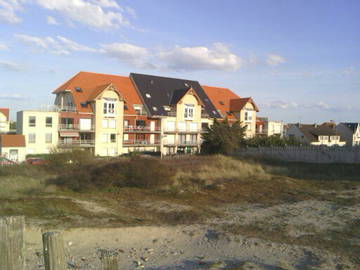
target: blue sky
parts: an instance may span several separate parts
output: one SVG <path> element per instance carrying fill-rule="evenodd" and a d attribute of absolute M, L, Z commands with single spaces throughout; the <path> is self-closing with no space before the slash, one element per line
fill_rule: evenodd
<path fill-rule="evenodd" d="M 46 104 L 53 104 L 54 97 L 50 92 L 80 70 L 125 75 L 133 72 L 194 79 L 205 85 L 228 87 L 241 96 L 252 96 L 260 108 L 262 116 L 268 116 L 272 119 L 289 122 L 360 121 L 360 1 L 356 0 L 291 0 L 228 0 L 224 1 L 214 0 L 181 1 L 171 0 L 0 0 L 0 107 L 11 107 L 13 120 L 17 110 L 34 109 Z"/>

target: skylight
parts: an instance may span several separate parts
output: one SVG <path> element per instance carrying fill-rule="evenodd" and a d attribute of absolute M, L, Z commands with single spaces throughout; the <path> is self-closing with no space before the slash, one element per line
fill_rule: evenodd
<path fill-rule="evenodd" d="M 156 106 L 154 106 L 152 107 L 154 111 L 157 111 L 158 110 Z"/>
<path fill-rule="evenodd" d="M 151 98 L 151 95 L 148 93 L 146 93 L 146 97 L 149 98 Z"/>
<path fill-rule="evenodd" d="M 220 106 L 221 105 L 224 105 L 224 102 L 223 101 L 219 101 Z"/>
<path fill-rule="evenodd" d="M 76 92 L 82 92 L 82 91 L 81 87 L 75 87 Z"/>

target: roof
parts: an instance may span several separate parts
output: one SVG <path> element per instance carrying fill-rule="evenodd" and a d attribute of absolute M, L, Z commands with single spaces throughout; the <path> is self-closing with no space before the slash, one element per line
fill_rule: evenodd
<path fill-rule="evenodd" d="M 186 88 L 192 88 L 200 100 L 204 105 L 204 109 L 210 118 L 221 118 L 221 115 L 217 111 L 214 105 L 204 90 L 200 85 L 199 82 L 190 80 L 174 78 L 162 77 L 150 75 L 131 73 L 130 77 L 134 83 L 138 92 L 147 108 L 148 112 L 152 115 L 160 115 L 165 116 L 169 113 L 164 108 L 164 106 L 169 105 L 177 98 L 183 94 Z M 153 110 L 155 106 L 157 110 Z"/>
<path fill-rule="evenodd" d="M 247 103 L 251 103 L 254 107 L 254 109 L 258 112 L 259 110 L 255 103 L 252 99 L 251 97 L 246 97 L 248 98 L 244 98 L 232 99 L 230 102 L 230 111 L 233 112 L 238 112 L 242 110 L 245 106 Z"/>
<path fill-rule="evenodd" d="M 25 136 L 23 135 L 19 135 L 12 134 L 10 135 L 0 135 L 0 145 L 3 147 L 25 147 L 26 145 L 25 140 Z"/>
<path fill-rule="evenodd" d="M 304 135 L 306 137 L 311 141 L 318 141 L 318 137 L 321 136 L 340 136 L 340 135 L 336 130 L 335 128 L 331 126 L 326 123 L 325 123 L 321 125 L 311 124 L 295 124 L 300 130 Z"/>
<path fill-rule="evenodd" d="M 9 121 L 9 109 L 7 108 L 0 108 L 0 112 L 3 113 L 6 117 L 7 121 Z"/>
<path fill-rule="evenodd" d="M 218 110 L 224 115 L 226 115 L 228 119 L 235 119 L 234 115 L 230 113 L 230 100 L 235 99 L 239 99 L 240 97 L 229 89 L 228 88 L 216 87 L 209 86 L 203 85 L 202 87 L 216 108 Z"/>
<path fill-rule="evenodd" d="M 359 123 L 355 123 L 343 122 L 344 123 L 340 123 L 342 124 L 349 128 L 352 132 L 353 133 L 355 133 L 359 126 Z"/>
<path fill-rule="evenodd" d="M 136 114 L 132 104 L 143 104 L 130 78 L 124 76 L 87 72 L 81 71 L 69 80 L 52 92 L 56 94 L 66 90 L 70 90 L 72 94 L 76 108 L 81 112 L 92 112 L 91 106 L 82 107 L 80 103 L 86 102 L 97 96 L 104 88 L 110 84 L 113 84 L 115 88 L 119 95 L 123 97 L 125 101 L 128 109 L 124 111 L 124 114 Z M 77 86 L 81 88 L 81 92 L 76 91 Z"/>

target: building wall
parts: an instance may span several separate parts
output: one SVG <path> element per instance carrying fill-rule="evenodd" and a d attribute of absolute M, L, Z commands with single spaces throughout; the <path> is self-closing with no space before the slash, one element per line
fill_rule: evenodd
<path fill-rule="evenodd" d="M 26 160 L 26 148 L 24 147 L 1 147 L 0 145 L 0 156 L 2 156 L 13 161 L 18 162 L 22 162 Z M 17 151 L 17 153 L 15 157 L 14 154 L 11 153 L 14 151 Z"/>
<path fill-rule="evenodd" d="M 6 116 L 1 112 L 0 113 L 0 133 L 5 133 L 9 132 L 10 128 L 10 121 L 8 121 Z"/>
<path fill-rule="evenodd" d="M 301 143 L 308 144 L 310 144 L 310 142 L 304 135 L 299 128 L 295 125 L 290 125 L 287 130 L 286 133 L 286 137 L 290 139 L 294 138 L 297 141 Z"/>
<path fill-rule="evenodd" d="M 283 137 L 284 133 L 284 123 L 279 121 L 268 121 L 267 124 L 267 134 L 268 136 L 279 135 L 281 137 Z"/>
<path fill-rule="evenodd" d="M 116 156 L 122 154 L 123 134 L 124 101 L 120 100 L 118 95 L 115 91 L 111 89 L 106 89 L 95 101 L 95 149 L 94 154 L 100 156 Z M 115 100 L 115 115 L 111 116 L 105 115 L 103 110 L 106 99 L 111 99 Z M 111 121 L 115 121 L 115 129 L 109 125 L 107 127 L 103 127 L 103 121 L 107 121 L 108 124 Z M 110 138 L 111 134 L 115 134 L 116 138 L 116 142 L 111 142 Z M 106 142 L 104 140 L 105 135 L 108 138 Z"/>
<path fill-rule="evenodd" d="M 243 125 L 247 125 L 247 128 L 245 132 L 245 138 L 251 138 L 255 136 L 256 132 L 256 113 L 257 113 L 254 106 L 249 101 L 238 114 L 235 114 L 242 124 Z M 252 114 L 252 119 L 250 120 L 245 120 L 245 117 L 246 111 L 250 111 Z"/>
<path fill-rule="evenodd" d="M 356 131 L 353 133 L 351 129 L 350 129 L 345 125 L 341 123 L 336 126 L 336 130 L 339 132 L 346 143 L 347 146 L 356 146 L 360 145 L 360 128 L 358 127 Z"/>
<path fill-rule="evenodd" d="M 25 136 L 26 144 L 26 154 L 40 154 L 49 153 L 53 149 L 57 147 L 58 141 L 59 112 L 32 111 L 21 111 L 17 113 L 17 133 Z M 36 121 L 35 126 L 30 126 L 29 121 L 29 117 L 35 117 Z M 51 127 L 46 125 L 46 117 L 52 117 L 52 123 Z M 51 143 L 46 142 L 46 134 L 51 134 Z M 29 138 L 31 134 L 35 134 L 35 142 L 30 142 Z"/>

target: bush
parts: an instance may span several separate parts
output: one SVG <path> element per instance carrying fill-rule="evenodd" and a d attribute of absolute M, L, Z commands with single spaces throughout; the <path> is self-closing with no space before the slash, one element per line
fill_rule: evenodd
<path fill-rule="evenodd" d="M 86 165 L 91 163 L 95 160 L 94 159 L 93 155 L 86 151 L 82 150 L 75 149 L 75 150 L 64 152 L 53 151 L 51 154 L 47 155 L 46 159 L 48 160 L 47 168 L 54 172 L 58 172 L 60 173 L 64 171 L 65 170 Z"/>
<path fill-rule="evenodd" d="M 284 147 L 288 145 L 300 145 L 300 143 L 292 139 L 282 138 L 278 135 L 274 135 L 267 137 L 263 137 L 257 136 L 246 141 L 246 145 L 252 147 L 262 147 L 277 146 Z"/>
<path fill-rule="evenodd" d="M 173 183 L 175 172 L 175 168 L 167 166 L 157 159 L 149 158 L 143 158 L 136 156 L 128 159 L 119 159 L 115 161 L 98 164 L 90 164 L 76 168 L 69 173 L 64 174 L 52 181 L 56 185 L 68 188 L 75 191 L 83 191 L 93 189 L 102 189 L 118 187 L 135 187 L 149 189 L 170 185 Z"/>

